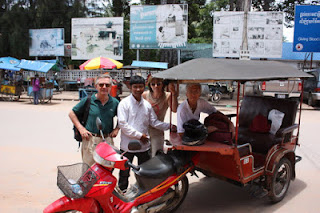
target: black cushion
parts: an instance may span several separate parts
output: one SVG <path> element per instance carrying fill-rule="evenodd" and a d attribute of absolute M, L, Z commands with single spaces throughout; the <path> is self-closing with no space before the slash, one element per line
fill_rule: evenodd
<path fill-rule="evenodd" d="M 172 159 L 169 155 L 161 154 L 160 155 L 156 155 L 156 156 L 140 165 L 138 166 L 140 167 L 139 171 L 133 171 L 137 174 L 136 175 L 148 177 L 157 178 L 162 178 L 167 177 L 175 172 L 173 164 L 174 164 L 173 160 Z"/>

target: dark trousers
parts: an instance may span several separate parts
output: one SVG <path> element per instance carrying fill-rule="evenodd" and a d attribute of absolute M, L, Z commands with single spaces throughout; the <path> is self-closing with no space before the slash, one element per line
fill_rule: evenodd
<path fill-rule="evenodd" d="M 146 152 L 140 152 L 136 153 L 128 152 L 124 154 L 125 158 L 126 156 L 130 162 L 132 162 L 135 155 L 138 159 L 138 163 L 139 165 L 145 162 L 150 159 L 149 151 L 144 151 Z M 123 190 L 127 189 L 128 185 L 129 184 L 128 179 L 130 175 L 130 168 L 126 170 L 120 170 L 119 177 L 118 185 L 121 190 Z M 122 152 L 124 151 L 122 150 L 121 150 Z"/>

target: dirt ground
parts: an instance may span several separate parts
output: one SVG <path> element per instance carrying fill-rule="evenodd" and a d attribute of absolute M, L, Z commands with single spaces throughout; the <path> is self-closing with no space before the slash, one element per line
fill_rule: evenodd
<path fill-rule="evenodd" d="M 29 100 L 23 99 L 18 102 L 6 102 L 0 101 L 0 137 L 0 162 L 2 163 L 0 173 L 0 212 L 25 213 L 42 212 L 46 206 L 57 199 L 62 195 L 56 185 L 57 166 L 80 162 L 81 158 L 77 143 L 73 139 L 72 125 L 68 117 L 68 113 L 77 102 L 71 101 L 54 100 L 50 103 L 36 106 L 31 104 Z M 320 157 L 319 130 L 320 111 L 309 108 L 303 111 L 302 124 L 300 139 L 301 146 L 296 152 L 304 158 L 297 166 L 297 179 L 292 182 L 287 195 L 283 201 L 275 205 L 271 205 L 266 198 L 260 199 L 251 197 L 245 189 L 233 185 L 213 178 L 206 178 L 198 172 L 200 179 L 189 176 L 190 186 L 188 194 L 184 203 L 177 212 L 282 212 L 320 212 L 320 207 L 318 203 L 320 198 L 320 184 L 318 178 L 320 174 Z M 235 108 L 221 107 L 222 112 L 233 112 Z M 116 144 L 119 144 L 119 137 L 116 137 Z"/>

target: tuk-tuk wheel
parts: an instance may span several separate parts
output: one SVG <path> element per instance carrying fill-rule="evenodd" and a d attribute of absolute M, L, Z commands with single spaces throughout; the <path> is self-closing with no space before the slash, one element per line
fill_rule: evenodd
<path fill-rule="evenodd" d="M 273 203 L 275 203 L 281 201 L 285 196 L 288 190 L 290 183 L 292 175 L 292 165 L 290 161 L 286 158 L 282 158 L 275 168 L 274 173 L 272 176 L 268 176 L 269 180 L 267 181 L 270 183 L 269 196 L 269 197 Z"/>

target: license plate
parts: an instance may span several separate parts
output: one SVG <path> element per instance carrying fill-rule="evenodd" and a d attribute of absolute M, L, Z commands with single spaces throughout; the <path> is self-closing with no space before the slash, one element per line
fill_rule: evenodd
<path fill-rule="evenodd" d="M 283 99 L 287 96 L 284 94 L 277 94 L 276 97 L 282 99 Z"/>

